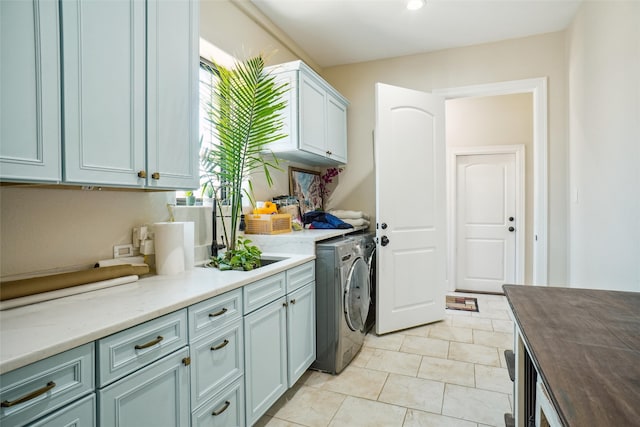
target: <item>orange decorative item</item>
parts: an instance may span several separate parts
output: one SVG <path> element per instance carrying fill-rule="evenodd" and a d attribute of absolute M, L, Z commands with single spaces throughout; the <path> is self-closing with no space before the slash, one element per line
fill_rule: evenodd
<path fill-rule="evenodd" d="M 246 226 L 245 230 L 245 234 L 278 234 L 291 232 L 291 215 L 287 214 L 247 214 L 245 217 Z"/>
<path fill-rule="evenodd" d="M 253 210 L 253 214 L 277 214 L 277 206 L 274 202 L 267 201 L 266 203 L 265 201 L 263 206 L 258 208 L 258 207 Z"/>

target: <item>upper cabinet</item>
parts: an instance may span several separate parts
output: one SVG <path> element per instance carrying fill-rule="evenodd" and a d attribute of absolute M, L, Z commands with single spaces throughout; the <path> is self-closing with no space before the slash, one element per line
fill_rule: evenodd
<path fill-rule="evenodd" d="M 64 100 L 64 181 L 69 183 L 148 187 L 155 188 L 195 188 L 199 187 L 198 140 L 198 4 L 196 0 L 150 0 L 146 2 L 137 0 L 109 1 L 62 0 L 62 20 Z"/>
<path fill-rule="evenodd" d="M 59 24 L 57 1 L 0 1 L 0 179 L 23 181 L 56 182 L 61 179 L 60 83 Z"/>
<path fill-rule="evenodd" d="M 334 165 L 347 163 L 347 111 L 348 101 L 311 69 L 300 60 L 271 67 L 268 70 L 275 75 L 279 81 L 288 82 L 289 90 L 286 95 L 287 107 L 283 113 L 284 119 L 284 132 L 289 136 L 268 146 L 277 157 L 299 161 L 313 165 Z"/>

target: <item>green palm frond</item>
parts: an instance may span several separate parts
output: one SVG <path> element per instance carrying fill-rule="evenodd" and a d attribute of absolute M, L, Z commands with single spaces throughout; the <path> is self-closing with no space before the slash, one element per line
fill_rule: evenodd
<path fill-rule="evenodd" d="M 241 211 L 242 182 L 248 180 L 252 173 L 262 170 L 270 186 L 272 181 L 269 169 L 277 168 L 277 158 L 273 163 L 263 159 L 262 154 L 268 144 L 279 140 L 287 136 L 282 132 L 283 122 L 280 112 L 285 108 L 284 94 L 288 90 L 287 83 L 276 82 L 276 78 L 264 70 L 264 60 L 261 55 L 237 63 L 231 70 L 215 63 L 218 82 L 212 86 L 212 100 L 208 106 L 208 119 L 213 125 L 217 133 L 219 141 L 218 145 L 204 150 L 201 161 L 206 174 L 217 179 L 230 201 L 231 209 L 231 236 L 226 236 L 231 249 L 235 248 L 237 224 L 237 217 Z"/>

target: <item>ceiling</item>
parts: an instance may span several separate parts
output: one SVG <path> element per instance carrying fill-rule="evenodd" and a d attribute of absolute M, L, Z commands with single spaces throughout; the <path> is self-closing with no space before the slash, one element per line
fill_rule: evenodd
<path fill-rule="evenodd" d="M 423 8 L 417 11 L 408 11 L 405 6 L 407 0 L 250 0 L 254 5 L 293 40 L 321 67 L 327 67 L 466 46 L 563 30 L 570 24 L 580 4 L 580 0 L 428 0 Z"/>

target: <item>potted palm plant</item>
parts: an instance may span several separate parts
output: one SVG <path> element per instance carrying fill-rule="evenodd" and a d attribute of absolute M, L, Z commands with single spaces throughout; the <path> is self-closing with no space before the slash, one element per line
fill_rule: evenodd
<path fill-rule="evenodd" d="M 287 136 L 282 132 L 283 124 L 281 112 L 286 106 L 283 96 L 288 89 L 286 83 L 279 83 L 264 67 L 264 58 L 260 55 L 236 63 L 232 69 L 214 63 L 213 73 L 218 77 L 216 83 L 212 85 L 211 101 L 207 106 L 208 119 L 212 124 L 218 139 L 217 143 L 202 150 L 201 162 L 206 173 L 210 178 L 208 184 L 215 188 L 215 201 L 218 212 L 222 212 L 223 204 L 230 208 L 230 228 L 225 226 L 223 231 L 228 248 L 226 252 L 212 259 L 212 263 L 220 269 L 240 269 L 249 270 L 260 266 L 260 251 L 246 239 L 238 238 L 237 233 L 242 207 L 243 183 L 247 183 L 249 189 L 246 195 L 253 204 L 251 175 L 259 170 L 263 170 L 268 186 L 272 184 L 270 170 L 277 167 L 277 158 L 272 161 L 261 156 L 267 145 Z"/>

